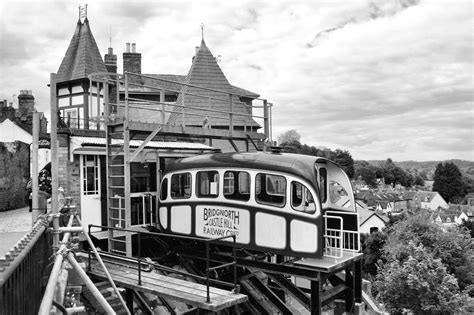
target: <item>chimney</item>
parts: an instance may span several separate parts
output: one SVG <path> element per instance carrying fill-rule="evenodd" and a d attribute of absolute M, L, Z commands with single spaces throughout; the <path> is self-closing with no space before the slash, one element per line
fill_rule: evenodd
<path fill-rule="evenodd" d="M 111 48 L 108 48 L 108 52 L 104 57 L 105 66 L 106 66 L 108 72 L 115 73 L 117 73 L 117 55 L 113 54 L 113 48 L 109 47 Z"/>
<path fill-rule="evenodd" d="M 132 52 L 130 52 L 130 43 L 126 43 L 126 52 L 123 53 L 123 69 L 124 73 L 127 72 L 135 73 L 137 74 L 141 74 L 141 53 L 137 53 L 136 50 L 136 44 L 132 42 Z M 131 82 L 136 83 L 141 83 L 141 81 L 139 77 L 131 75 L 130 78 Z"/>
<path fill-rule="evenodd" d="M 18 105 L 19 111 L 21 115 L 25 115 L 34 111 L 35 98 L 34 97 L 31 90 L 21 90 L 19 95 L 18 98 Z"/>

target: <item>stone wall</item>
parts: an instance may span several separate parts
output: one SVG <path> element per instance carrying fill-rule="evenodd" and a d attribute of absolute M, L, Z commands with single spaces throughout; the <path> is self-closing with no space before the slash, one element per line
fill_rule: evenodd
<path fill-rule="evenodd" d="M 0 143 L 0 211 L 3 211 L 20 208 L 28 205 L 28 194 L 26 188 L 26 184 L 29 180 L 30 168 L 30 154 L 29 145 L 19 141 L 4 143 Z"/>

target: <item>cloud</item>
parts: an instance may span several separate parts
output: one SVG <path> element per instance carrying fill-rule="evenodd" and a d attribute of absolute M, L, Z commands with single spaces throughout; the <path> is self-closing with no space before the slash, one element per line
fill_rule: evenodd
<path fill-rule="evenodd" d="M 407 0 L 313 1 L 220 1 L 216 0 L 194 1 L 101 1 L 88 4 L 90 25 L 100 50 L 104 55 L 112 34 L 112 45 L 118 57 L 119 72 L 122 67 L 121 55 L 127 42 L 137 42 L 137 50 L 142 53 L 142 68 L 144 73 L 168 73 L 185 75 L 189 69 L 195 48 L 201 41 L 201 23 L 204 23 L 204 39 L 215 56 L 221 55 L 220 66 L 231 84 L 256 92 L 273 104 L 273 136 L 295 128 L 302 136 L 302 141 L 310 145 L 347 149 L 358 159 L 442 159 L 455 158 L 474 159 L 472 150 L 473 92 L 472 2 L 462 0 L 446 2 L 435 0 L 411 1 Z M 49 111 L 49 73 L 57 71 L 72 36 L 77 18 L 78 1 L 1 2 L 0 37 L 0 69 L 2 73 L 0 99 L 9 99 L 21 89 L 32 89 L 40 108 Z"/>

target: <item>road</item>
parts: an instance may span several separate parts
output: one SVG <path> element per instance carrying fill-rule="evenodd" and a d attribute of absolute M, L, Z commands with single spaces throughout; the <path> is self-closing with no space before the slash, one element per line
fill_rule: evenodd
<path fill-rule="evenodd" d="M 32 214 L 28 211 L 28 207 L 24 207 L 19 209 L 0 212 L 0 257 L 4 255 L 12 246 L 20 240 L 25 233 L 31 229 L 32 223 Z"/>

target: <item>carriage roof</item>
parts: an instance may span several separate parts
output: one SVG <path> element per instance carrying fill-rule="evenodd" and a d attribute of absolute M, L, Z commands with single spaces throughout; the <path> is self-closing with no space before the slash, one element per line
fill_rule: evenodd
<path fill-rule="evenodd" d="M 225 153 L 207 154 L 180 159 L 172 162 L 166 168 L 166 173 L 171 172 L 182 171 L 194 169 L 210 168 L 214 169 L 221 168 L 228 168 L 251 169 L 256 170 L 281 172 L 297 176 L 314 183 L 316 180 L 314 169 L 315 162 L 336 164 L 324 158 L 314 156 L 286 153 L 262 152 L 239 152 L 237 153 Z"/>

